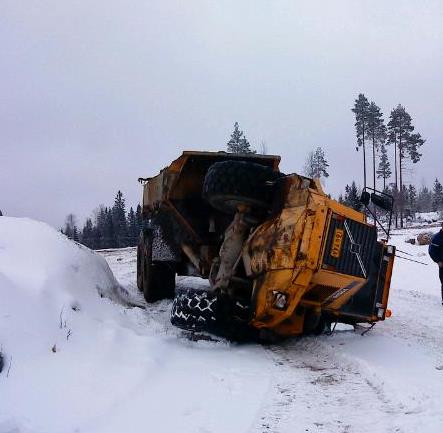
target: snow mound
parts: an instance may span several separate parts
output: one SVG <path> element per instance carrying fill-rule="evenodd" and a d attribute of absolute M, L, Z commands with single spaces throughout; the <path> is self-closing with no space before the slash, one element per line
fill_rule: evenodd
<path fill-rule="evenodd" d="M 48 346 L 56 351 L 58 340 L 69 332 L 68 323 L 73 314 L 81 311 L 84 306 L 96 313 L 102 305 L 101 297 L 105 295 L 111 296 L 116 290 L 118 283 L 104 258 L 90 250 L 70 240 L 46 224 L 25 218 L 0 217 L 0 345 L 5 359 L 14 358 L 17 363 L 31 356 L 47 352 Z"/>
<path fill-rule="evenodd" d="M 103 257 L 71 241 L 45 224 L 26 219 L 0 217 L 0 350 L 4 364 L 0 377 L 0 433 L 119 433 L 123 432 L 140 433 L 148 431 L 189 433 L 209 431 L 216 433 L 231 431 L 247 431 L 255 418 L 270 382 L 271 362 L 260 347 L 247 348 L 231 346 L 225 342 L 192 342 L 182 337 L 180 331 L 172 327 L 169 320 L 170 301 L 161 301 L 144 308 L 129 308 L 128 303 L 114 303 L 113 298 L 122 291 Z M 135 281 L 135 257 L 130 257 L 118 263 L 125 263 L 125 274 L 131 275 L 131 281 L 125 290 L 133 296 L 138 293 Z"/>
<path fill-rule="evenodd" d="M 417 212 L 415 213 L 415 217 L 417 221 L 422 222 L 430 223 L 439 221 L 442 217 L 441 213 L 436 211 L 432 212 Z"/>
<path fill-rule="evenodd" d="M 105 295 L 110 296 L 117 288 L 118 284 L 105 259 L 92 251 L 70 240 L 46 224 L 24 218 L 0 217 L 0 294 L 2 301 L 0 305 L 0 343 L 7 354 L 9 348 L 17 354 L 29 352 L 30 347 L 23 347 L 24 342 L 28 342 L 26 336 L 33 335 L 45 336 L 49 339 L 36 338 L 36 344 L 45 346 L 56 339 L 54 333 L 54 324 L 59 325 L 58 329 L 63 329 L 69 317 L 85 305 L 91 308 L 100 303 L 100 298 Z"/>
<path fill-rule="evenodd" d="M 70 240 L 46 224 L 25 218 L 0 217 L 0 349 L 4 364 L 3 371 L 0 375 L 0 388 L 4 388 L 0 394 L 0 431 L 2 431 L 1 414 L 7 407 L 16 405 L 21 393 L 29 395 L 29 387 L 47 379 L 44 372 L 50 373 L 56 353 L 65 351 L 77 332 L 87 332 L 87 321 L 104 319 L 111 302 L 101 297 L 113 295 L 118 287 L 118 283 L 104 258 L 90 250 Z M 86 314 L 88 320 L 80 320 Z"/>
<path fill-rule="evenodd" d="M 85 247 L 69 240 L 63 235 L 44 223 L 25 218 L 1 217 L 0 222 L 0 272 L 3 278 L 18 287 L 19 291 L 28 296 L 44 296 L 48 302 L 55 304 L 69 304 L 80 298 L 97 297 L 97 290 L 102 294 L 109 292 L 118 285 L 107 263 L 102 257 Z"/>

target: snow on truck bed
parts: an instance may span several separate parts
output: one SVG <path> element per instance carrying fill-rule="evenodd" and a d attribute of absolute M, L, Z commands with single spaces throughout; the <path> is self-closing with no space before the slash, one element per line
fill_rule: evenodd
<path fill-rule="evenodd" d="M 437 270 L 426 254 L 426 247 L 403 243 L 418 231 L 413 229 L 394 232 L 392 242 L 411 256 L 406 257 L 426 262 L 428 266 L 401 260 L 396 260 L 390 300 L 393 317 L 363 336 L 342 325 L 333 335 L 289 340 L 282 344 L 265 347 L 254 344 L 235 345 L 222 341 L 191 341 L 169 323 L 170 300 L 145 306 L 135 284 L 135 249 L 107 250 L 95 253 L 70 241 L 47 225 L 27 219 L 0 217 L 0 347 L 6 364 L 0 376 L 0 433 L 62 433 L 215 432 L 284 433 L 313 432 L 380 432 L 443 432 L 443 309 L 441 305 Z M 200 279 L 178 278 L 178 286 L 205 285 Z M 147 308 L 133 308 L 134 303 Z"/>

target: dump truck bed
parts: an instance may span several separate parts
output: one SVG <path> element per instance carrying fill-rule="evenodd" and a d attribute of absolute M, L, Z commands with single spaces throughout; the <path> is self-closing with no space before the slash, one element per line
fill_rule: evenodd
<path fill-rule="evenodd" d="M 188 199 L 192 196 L 196 196 L 201 197 L 201 186 L 208 168 L 216 162 L 227 161 L 247 161 L 270 167 L 277 171 L 280 163 L 280 156 L 274 155 L 242 154 L 238 154 L 222 152 L 212 152 L 184 151 L 180 157 L 175 160 L 167 167 L 161 170 L 159 174 L 154 177 L 147 179 L 143 194 L 143 209 L 153 209 L 170 200 Z"/>

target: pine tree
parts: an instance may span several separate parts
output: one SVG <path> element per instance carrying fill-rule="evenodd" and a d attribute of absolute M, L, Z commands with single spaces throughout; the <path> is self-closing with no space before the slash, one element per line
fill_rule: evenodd
<path fill-rule="evenodd" d="M 435 211 L 439 211 L 443 209 L 443 187 L 441 183 L 439 182 L 437 178 L 436 178 L 434 182 L 432 196 L 432 210 Z"/>
<path fill-rule="evenodd" d="M 256 153 L 255 151 L 251 150 L 250 145 L 248 141 L 244 135 L 244 132 L 240 130 L 238 122 L 235 122 L 234 126 L 234 130 L 232 134 L 230 139 L 227 144 L 227 151 L 230 153 Z"/>
<path fill-rule="evenodd" d="M 387 179 L 389 179 L 392 174 L 390 163 L 388 157 L 386 148 L 384 144 L 383 143 L 380 147 L 380 160 L 379 165 L 377 171 L 377 177 L 383 179 L 383 190 L 387 189 L 386 188 L 386 183 Z"/>
<path fill-rule="evenodd" d="M 423 186 L 420 190 L 417 199 L 417 211 L 422 212 L 428 212 L 432 210 L 432 194 L 426 186 Z"/>
<path fill-rule="evenodd" d="M 388 125 L 388 142 L 394 145 L 395 183 L 396 190 L 403 192 L 403 174 L 405 159 L 410 159 L 412 163 L 416 163 L 420 160 L 421 154 L 417 151 L 426 141 L 417 133 L 412 133 L 414 129 L 411 116 L 408 114 L 403 106 L 399 104 L 396 108 L 391 111 L 390 118 Z M 400 226 L 403 227 L 403 216 L 404 198 L 402 193 L 399 196 L 400 222 Z M 397 217 L 396 222 L 397 225 Z"/>
<path fill-rule="evenodd" d="M 140 204 L 137 205 L 136 213 L 136 217 L 137 233 L 137 243 L 141 231 L 143 227 L 143 221 L 142 208 Z"/>
<path fill-rule="evenodd" d="M 89 218 L 87 218 L 85 223 L 80 237 L 81 243 L 85 245 L 90 248 L 94 249 L 96 248 L 94 236 L 94 230 L 92 220 Z"/>
<path fill-rule="evenodd" d="M 383 118 L 383 114 L 378 106 L 373 102 L 371 102 L 368 109 L 368 116 L 367 131 L 368 137 L 372 145 L 373 169 L 373 185 L 374 191 L 376 188 L 376 152 L 380 146 L 383 146 L 386 139 L 386 127 Z"/>
<path fill-rule="evenodd" d="M 128 225 L 128 242 L 129 246 L 133 246 L 137 245 L 139 233 L 137 226 L 136 214 L 135 213 L 132 207 L 131 207 L 128 213 L 128 219 L 127 217 Z"/>
<path fill-rule="evenodd" d="M 345 195 L 343 201 L 344 204 L 358 211 L 362 210 L 362 205 L 360 199 L 360 195 L 357 187 L 355 181 L 353 181 L 350 186 L 346 184 L 345 191 Z"/>
<path fill-rule="evenodd" d="M 416 189 L 414 185 L 410 184 L 408 188 L 408 201 L 411 212 L 415 212 L 416 210 L 417 193 Z"/>
<path fill-rule="evenodd" d="M 305 175 L 309 177 L 314 178 L 329 177 L 329 173 L 326 171 L 329 166 L 326 159 L 325 154 L 322 148 L 318 147 L 315 151 L 311 151 L 308 155 L 305 163 L 304 170 Z"/>
<path fill-rule="evenodd" d="M 126 215 L 125 204 L 125 200 L 121 191 L 119 190 L 116 195 L 113 208 L 112 209 L 112 221 L 114 230 L 115 240 L 116 242 L 115 247 L 119 248 L 128 246 L 128 235 Z"/>
<path fill-rule="evenodd" d="M 75 242 L 79 242 L 80 240 L 79 230 L 78 230 L 77 226 L 74 226 L 72 234 L 72 238 Z"/>
<path fill-rule="evenodd" d="M 103 248 L 112 248 L 116 247 L 116 239 L 115 232 L 112 215 L 112 210 L 105 207 L 104 211 L 105 213 L 105 221 L 103 231 Z"/>
<path fill-rule="evenodd" d="M 365 143 L 368 136 L 368 123 L 369 107 L 370 105 L 368 100 L 363 94 L 359 94 L 358 98 L 355 101 L 354 106 L 351 110 L 355 115 L 356 122 L 355 123 L 356 132 L 357 144 L 356 150 L 358 151 L 361 146 L 363 150 L 363 162 L 364 184 L 365 188 L 367 184 L 366 169 L 366 162 Z"/>
<path fill-rule="evenodd" d="M 105 236 L 107 220 L 107 210 L 104 205 L 100 205 L 98 209 L 95 211 L 96 215 L 95 219 L 95 223 L 96 231 L 95 229 L 96 244 L 96 248 L 99 249 L 106 248 L 105 243 L 106 245 Z"/>
<path fill-rule="evenodd" d="M 76 222 L 77 220 L 75 215 L 71 213 L 67 215 L 64 228 L 62 231 L 69 239 L 72 239 L 78 241 L 78 229 L 76 225 L 77 224 Z M 74 238 L 76 237 L 77 239 Z"/>
<path fill-rule="evenodd" d="M 92 244 L 91 248 L 96 249 L 101 249 L 102 247 L 102 236 L 97 226 L 95 225 L 93 225 L 92 238 Z"/>

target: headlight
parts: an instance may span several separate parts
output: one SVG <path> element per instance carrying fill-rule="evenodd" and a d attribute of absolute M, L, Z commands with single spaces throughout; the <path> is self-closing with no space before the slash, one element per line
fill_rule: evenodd
<path fill-rule="evenodd" d="M 272 304 L 273 308 L 280 310 L 284 310 L 287 308 L 288 298 L 287 294 L 277 291 L 274 290 L 272 293 L 273 293 L 273 300 Z"/>

